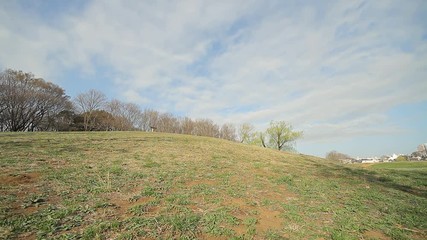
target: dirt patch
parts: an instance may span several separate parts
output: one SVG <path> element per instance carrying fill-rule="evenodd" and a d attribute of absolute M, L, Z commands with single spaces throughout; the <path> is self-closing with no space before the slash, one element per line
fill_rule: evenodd
<path fill-rule="evenodd" d="M 246 201 L 240 198 L 232 198 L 228 201 L 230 202 L 225 204 L 227 205 L 231 205 L 237 207 L 241 209 L 247 209 L 251 208 L 254 209 L 254 207 L 249 206 Z"/>
<path fill-rule="evenodd" d="M 41 205 L 43 206 L 31 206 L 24 208 L 20 207 L 22 208 L 18 209 L 18 212 L 20 212 L 25 215 L 29 215 L 47 207 L 46 205 Z"/>
<path fill-rule="evenodd" d="M 109 201 L 116 210 L 118 216 L 120 216 L 129 215 L 128 210 L 133 207 L 142 204 L 146 203 L 153 200 L 153 198 L 151 197 L 142 197 L 131 201 L 129 198 L 126 198 L 121 195 L 115 194 L 114 194 L 109 197 L 111 201 Z"/>
<path fill-rule="evenodd" d="M 279 186 L 274 190 L 276 191 L 262 191 L 260 194 L 261 197 L 265 199 L 269 199 L 275 201 L 280 201 L 280 202 L 293 200 L 298 199 L 298 197 L 295 193 L 291 192 L 288 190 L 283 186 Z"/>
<path fill-rule="evenodd" d="M 363 235 L 365 239 L 372 240 L 376 239 L 377 240 L 389 240 L 392 238 L 387 237 L 385 234 L 380 231 L 375 230 L 372 230 L 365 232 Z"/>
<path fill-rule="evenodd" d="M 199 236 L 197 236 L 201 238 L 199 239 L 210 240 L 226 240 L 230 238 L 223 236 L 211 236 L 206 234 L 202 234 Z"/>
<path fill-rule="evenodd" d="M 256 226 L 257 230 L 260 231 L 264 232 L 268 230 L 277 230 L 281 229 L 282 221 L 280 218 L 280 212 L 278 211 L 273 211 L 265 208 L 261 208 L 257 211 L 259 212 L 258 222 Z"/>
<path fill-rule="evenodd" d="M 414 233 L 413 235 L 412 233 L 411 239 L 418 240 L 423 240 L 427 239 L 427 233 L 425 234 L 418 233 Z"/>
<path fill-rule="evenodd" d="M 4 176 L 0 176 L 0 181 L 2 184 L 9 185 L 17 185 L 30 184 L 36 182 L 40 175 L 39 173 L 27 173 L 23 174 L 11 174 Z"/>
<path fill-rule="evenodd" d="M 248 202 L 243 199 L 239 198 L 232 198 L 225 203 L 229 206 L 232 206 L 236 208 L 234 211 L 234 215 L 238 218 L 243 222 L 247 217 L 252 217 L 257 219 L 255 226 L 258 233 L 269 231 L 267 230 L 278 230 L 282 229 L 282 220 L 280 217 L 281 211 L 272 210 L 262 206 L 256 205 L 249 205 Z M 237 225 L 239 226 L 234 226 L 233 229 L 238 235 L 244 234 L 247 230 L 247 226 L 241 224 Z"/>
<path fill-rule="evenodd" d="M 236 234 L 240 236 L 244 235 L 247 231 L 247 226 L 243 225 L 239 225 L 237 226 L 233 226 L 232 228 L 236 233 Z"/>
<path fill-rule="evenodd" d="M 18 239 L 23 239 L 30 240 L 37 239 L 36 237 L 36 233 L 32 232 L 29 232 L 25 233 L 18 235 Z"/>
<path fill-rule="evenodd" d="M 36 193 L 36 189 L 30 189 L 34 191 L 30 191 L 20 192 L 19 196 L 20 195 L 21 195 L 20 199 L 15 202 L 12 207 L 14 211 L 18 214 L 20 214 L 29 215 L 42 210 L 46 208 L 50 205 L 55 205 L 61 201 L 60 197 L 56 196 L 50 196 L 41 198 L 37 198 L 32 200 L 26 199 L 24 202 L 23 198 L 31 194 L 32 194 Z"/>
<path fill-rule="evenodd" d="M 202 180 L 197 180 L 191 181 L 186 183 L 186 186 L 191 187 L 199 185 L 215 185 L 216 183 L 215 181 L 206 179 L 200 179 Z"/>

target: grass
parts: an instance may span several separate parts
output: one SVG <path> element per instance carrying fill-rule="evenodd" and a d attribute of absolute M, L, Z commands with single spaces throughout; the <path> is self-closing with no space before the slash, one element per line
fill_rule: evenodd
<path fill-rule="evenodd" d="M 0 133 L 0 239 L 347 239 L 427 239 L 427 172 L 426 163 L 386 163 L 362 168 L 358 165 L 342 165 L 315 157 L 287 153 L 211 138 L 155 133 L 127 132 L 102 132 L 78 133 Z"/>
<path fill-rule="evenodd" d="M 373 164 L 369 167 L 371 168 L 376 169 L 389 169 L 408 170 L 416 170 L 427 171 L 427 161 L 419 162 L 401 161 L 403 162 L 397 162 L 381 163 Z"/>

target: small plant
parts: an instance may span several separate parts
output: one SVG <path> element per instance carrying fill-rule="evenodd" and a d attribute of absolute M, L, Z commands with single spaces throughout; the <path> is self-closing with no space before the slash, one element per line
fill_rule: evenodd
<path fill-rule="evenodd" d="M 287 176 L 282 176 L 277 179 L 276 182 L 278 184 L 283 184 L 292 185 L 293 181 L 293 177 L 289 175 L 285 175 Z"/>
<path fill-rule="evenodd" d="M 153 207 L 157 206 L 160 202 L 156 200 L 152 201 L 150 201 L 146 203 L 141 204 L 134 206 L 129 209 L 129 212 L 137 216 L 141 216 L 149 212 Z"/>
<path fill-rule="evenodd" d="M 199 223 L 201 219 L 201 216 L 197 214 L 191 213 L 187 213 L 185 214 L 181 214 L 173 215 L 167 218 L 167 222 L 172 228 L 173 233 L 178 235 L 182 238 L 184 237 L 188 237 L 195 238 L 196 236 L 200 231 L 199 227 Z"/>
<path fill-rule="evenodd" d="M 150 196 L 154 197 L 159 198 L 163 196 L 163 192 L 161 187 L 158 187 L 148 186 L 144 188 L 141 193 L 142 196 Z"/>

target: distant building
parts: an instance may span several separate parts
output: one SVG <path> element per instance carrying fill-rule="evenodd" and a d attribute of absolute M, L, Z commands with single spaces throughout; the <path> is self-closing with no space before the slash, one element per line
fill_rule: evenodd
<path fill-rule="evenodd" d="M 423 143 L 425 144 L 420 144 L 417 148 L 417 152 L 412 153 L 411 156 L 412 158 L 412 156 L 416 158 L 417 158 L 418 162 L 420 160 L 427 160 L 427 143 Z"/>
<path fill-rule="evenodd" d="M 398 154 L 393 153 L 391 156 L 384 155 L 379 158 L 377 157 L 358 157 L 354 159 L 347 159 L 345 162 L 342 158 L 341 160 L 342 162 L 347 163 L 371 163 L 388 162 L 392 162 L 396 161 L 399 157 L 403 157 L 402 159 L 408 160 L 411 161 L 427 161 L 427 144 L 420 144 L 417 149 L 418 151 L 414 152 L 410 155 Z"/>
<path fill-rule="evenodd" d="M 338 160 L 341 161 L 339 162 L 346 164 L 351 163 L 355 160 L 351 158 L 343 158 Z"/>
<path fill-rule="evenodd" d="M 378 157 L 362 158 L 358 157 L 352 162 L 357 163 L 376 163 L 380 162 L 380 159 Z"/>

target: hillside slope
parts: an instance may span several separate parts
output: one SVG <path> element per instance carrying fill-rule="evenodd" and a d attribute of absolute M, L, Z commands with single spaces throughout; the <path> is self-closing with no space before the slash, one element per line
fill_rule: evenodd
<path fill-rule="evenodd" d="M 316 157 L 288 153 L 211 138 L 155 133 L 129 132 L 99 132 L 95 133 L 0 133 L 0 238 L 15 239 L 55 238 L 60 239 L 277 239 L 425 239 L 427 235 L 427 170 L 400 171 L 384 169 L 372 170 L 336 164 Z"/>

